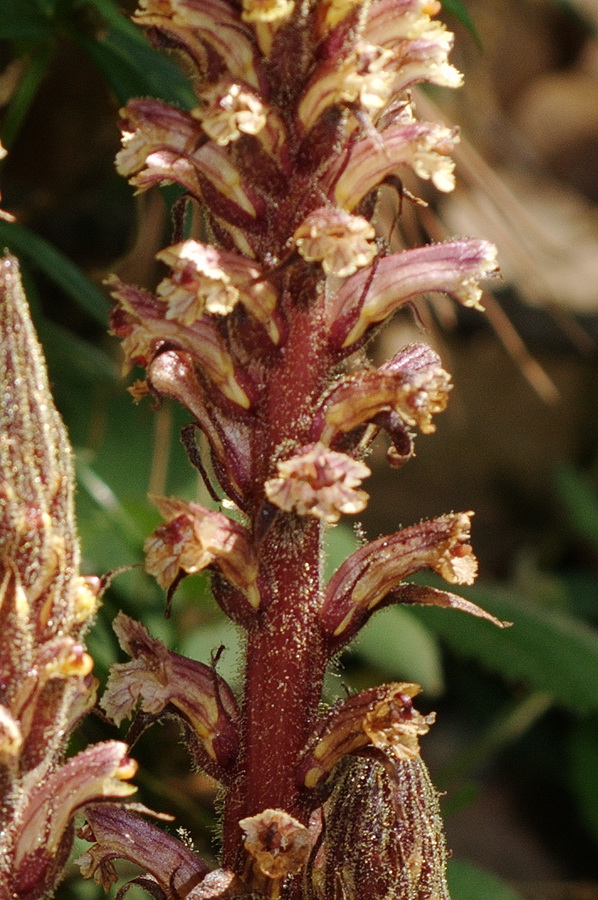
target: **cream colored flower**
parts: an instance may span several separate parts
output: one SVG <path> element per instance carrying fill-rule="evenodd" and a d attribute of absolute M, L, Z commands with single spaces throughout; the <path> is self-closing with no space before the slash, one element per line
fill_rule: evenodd
<path fill-rule="evenodd" d="M 356 489 L 363 479 L 372 473 L 364 463 L 355 460 L 345 454 L 330 450 L 321 443 L 304 446 L 294 457 L 277 463 L 278 475 L 265 483 L 266 496 L 273 504 L 286 511 L 294 511 L 301 515 L 311 515 L 331 524 L 338 521 L 342 513 L 354 514 L 363 511 L 369 498 L 367 492 Z"/>
<path fill-rule="evenodd" d="M 363 728 L 372 745 L 397 759 L 407 759 L 417 757 L 420 751 L 419 744 L 419 737 L 426 734 L 436 718 L 435 713 L 423 715 L 414 708 L 411 701 L 422 690 L 418 684 L 408 683 L 396 683 L 378 703 L 372 705 L 364 717 Z"/>
<path fill-rule="evenodd" d="M 411 164 L 414 171 L 420 178 L 431 181 L 437 189 L 443 192 L 451 192 L 455 187 L 454 164 L 452 158 L 448 155 L 459 138 L 454 129 L 447 127 L 437 126 L 434 130 L 424 136 L 414 144 Z"/>
<path fill-rule="evenodd" d="M 398 389 L 395 408 L 406 424 L 418 427 L 423 434 L 429 434 L 435 431 L 436 427 L 432 420 L 433 416 L 444 411 L 448 402 L 448 393 L 451 388 L 450 375 L 439 366 L 418 373 L 414 373 L 412 377 L 405 380 L 404 384 Z"/>
<path fill-rule="evenodd" d="M 352 215 L 342 210 L 330 208 L 321 208 L 310 214 L 294 233 L 294 240 L 301 256 L 308 261 L 321 261 L 325 274 L 346 277 L 352 274 L 359 268 L 369 265 L 377 253 L 377 246 L 370 242 L 375 236 L 374 228 L 364 217 Z"/>
<path fill-rule="evenodd" d="M 395 56 L 392 52 L 381 47 L 363 42 L 357 42 L 353 52 L 346 60 L 344 65 L 339 72 L 339 80 L 342 84 L 340 92 L 340 99 L 349 102 L 358 102 L 363 109 L 372 114 L 382 109 L 387 103 L 393 93 L 394 68 L 389 65 Z"/>
<path fill-rule="evenodd" d="M 464 584 L 469 585 L 474 583 L 477 573 L 478 564 L 470 543 L 471 517 L 473 512 L 452 514 L 452 534 L 442 554 L 431 567 L 448 582 L 452 584 Z"/>
<path fill-rule="evenodd" d="M 127 375 L 133 364 L 145 365 L 149 359 L 153 356 L 156 344 L 156 337 L 146 325 L 140 320 L 137 320 L 130 316 L 126 326 L 127 333 L 122 332 L 123 336 L 122 341 L 122 348 L 124 356 L 122 370 L 123 375 Z"/>
<path fill-rule="evenodd" d="M 225 85 L 215 85 L 201 94 L 205 105 L 194 109 L 191 114 L 200 121 L 206 134 L 219 145 L 224 146 L 237 139 L 243 134 L 257 135 L 266 124 L 266 113 L 264 105 L 254 93 L 244 89 L 240 84 L 234 83 Z"/>
<path fill-rule="evenodd" d="M 475 278 L 467 278 L 462 280 L 455 290 L 455 295 L 464 306 L 474 308 L 480 311 L 484 311 L 484 307 L 480 302 L 482 295 L 482 290 Z"/>
<path fill-rule="evenodd" d="M 159 101 L 142 99 L 133 101 L 120 111 L 122 133 L 121 138 L 122 148 L 116 155 L 116 167 L 119 174 L 129 177 L 145 170 L 151 170 L 154 156 L 161 157 L 164 166 L 167 155 L 171 153 L 173 166 L 175 159 L 182 159 L 191 153 L 197 142 L 199 128 L 189 114 Z"/>
<path fill-rule="evenodd" d="M 205 312 L 221 315 L 226 315 L 233 309 L 239 298 L 239 292 L 230 282 L 230 278 L 220 265 L 218 250 L 214 247 L 190 240 L 166 248 L 157 254 L 157 258 L 172 268 L 172 273 L 158 285 L 157 296 L 169 305 L 165 318 L 174 319 L 186 325 L 191 325 Z"/>
<path fill-rule="evenodd" d="M 243 0 L 243 8 L 242 17 L 243 21 L 264 23 L 265 22 L 276 22 L 288 18 L 294 10 L 295 4 L 294 0 Z"/>

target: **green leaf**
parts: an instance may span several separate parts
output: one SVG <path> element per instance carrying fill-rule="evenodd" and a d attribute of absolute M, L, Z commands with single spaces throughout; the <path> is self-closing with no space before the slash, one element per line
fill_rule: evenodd
<path fill-rule="evenodd" d="M 138 527 L 136 522 L 123 505 L 108 483 L 98 475 L 96 471 L 84 460 L 83 453 L 77 457 L 77 479 L 79 484 L 96 503 L 103 512 L 107 521 L 131 548 L 141 548 L 146 536 Z"/>
<path fill-rule="evenodd" d="M 24 226 L 0 220 L 0 246 L 6 247 L 17 256 L 21 256 L 40 269 L 97 322 L 106 328 L 107 320 L 108 300 L 103 291 L 96 285 L 73 263 L 50 243 Z"/>
<path fill-rule="evenodd" d="M 338 567 L 356 550 L 359 545 L 358 539 L 354 531 L 349 526 L 343 523 L 329 527 L 325 530 L 324 539 L 325 581 L 329 580 Z"/>
<path fill-rule="evenodd" d="M 221 647 L 225 647 L 218 661 L 217 668 L 218 673 L 233 687 L 240 686 L 240 663 L 242 651 L 242 644 L 239 631 L 229 620 L 222 616 L 219 620 L 209 623 L 203 623 L 194 629 L 187 632 L 177 648 L 177 652 L 196 660 L 209 664 L 213 653 Z"/>
<path fill-rule="evenodd" d="M 41 41 L 51 39 L 53 32 L 53 25 L 47 16 L 43 14 L 35 0 L 2 0 L 2 6 L 0 18 L 0 39 L 9 40 Z"/>
<path fill-rule="evenodd" d="M 62 379 L 68 380 L 71 391 L 77 381 L 85 381 L 93 385 L 103 382 L 120 383 L 119 370 L 113 359 L 101 349 L 61 326 L 46 319 L 38 329 L 38 335 L 47 355 L 52 361 L 52 366 L 59 371 Z"/>
<path fill-rule="evenodd" d="M 570 782 L 576 797 L 580 811 L 597 844 L 598 844 L 598 717 L 594 716 L 578 723 L 572 735 L 570 759 L 571 763 L 570 776 Z"/>
<path fill-rule="evenodd" d="M 371 666 L 379 671 L 382 676 L 394 680 L 408 680 L 420 684 L 428 696 L 437 696 L 443 692 L 443 679 L 440 653 L 437 641 L 432 633 L 410 611 L 397 607 L 393 607 L 381 611 L 375 615 L 361 632 L 349 652 L 354 652 Z"/>
<path fill-rule="evenodd" d="M 569 521 L 572 526 L 581 537 L 598 548 L 598 495 L 595 487 L 586 476 L 576 471 L 572 466 L 563 465 L 555 472 L 555 481 L 558 495 L 565 509 Z"/>
<path fill-rule="evenodd" d="M 486 870 L 471 863 L 453 858 L 448 860 L 447 873 L 447 879 L 452 900 L 494 900 L 521 900 L 521 895 L 517 894 L 508 884 Z"/>
<path fill-rule="evenodd" d="M 514 622 L 511 628 L 499 629 L 485 621 L 442 610 L 430 609 L 414 609 L 413 613 L 445 640 L 456 653 L 477 659 L 484 666 L 508 680 L 522 680 L 541 692 L 547 693 L 564 706 L 581 711 L 598 709 L 598 631 L 581 621 L 561 612 L 526 603 L 525 599 L 506 590 L 479 588 L 468 590 L 464 595 L 503 620 Z"/>
<path fill-rule="evenodd" d="M 133 96 L 153 96 L 189 109 L 197 102 L 189 81 L 171 57 L 154 49 L 149 43 L 141 29 L 132 24 L 110 0 L 94 0 L 92 4 L 109 26 L 93 37 L 82 31 L 73 31 L 73 35 L 83 46 L 101 72 L 122 106 Z"/>
<path fill-rule="evenodd" d="M 477 45 L 481 48 L 482 44 L 478 31 L 464 3 L 460 0 L 442 0 L 443 9 L 448 11 L 454 15 L 456 19 L 466 26 L 471 33 Z"/>
<path fill-rule="evenodd" d="M 28 112 L 47 69 L 52 55 L 52 45 L 48 42 L 40 45 L 28 58 L 25 69 L 12 96 L 4 114 L 2 124 L 2 141 L 5 148 L 10 149 Z M 2 25 L 0 20 L 0 37 L 2 30 Z"/>

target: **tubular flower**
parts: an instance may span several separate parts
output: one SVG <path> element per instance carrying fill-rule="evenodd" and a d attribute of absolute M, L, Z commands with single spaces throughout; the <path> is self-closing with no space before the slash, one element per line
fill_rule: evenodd
<path fill-rule="evenodd" d="M 371 542 L 353 553 L 338 569 L 328 584 L 326 598 L 321 613 L 324 628 L 336 637 L 353 628 L 369 612 L 380 605 L 405 578 L 423 569 L 431 569 L 453 584 L 473 584 L 477 570 L 477 561 L 469 543 L 471 513 L 455 513 L 413 526 Z"/>
<path fill-rule="evenodd" d="M 188 574 L 196 573 L 212 565 L 217 566 L 229 581 L 244 592 L 252 606 L 259 606 L 259 596 L 256 585 L 257 567 L 246 530 L 225 515 L 205 509 L 198 504 L 183 501 L 176 498 L 153 498 L 156 504 L 167 521 L 148 538 L 145 545 L 147 571 L 155 576 L 162 587 L 169 588 L 177 578 L 181 570 Z"/>
<path fill-rule="evenodd" d="M 437 290 L 450 293 L 464 305 L 480 309 L 481 292 L 478 281 L 486 277 L 491 277 L 497 273 L 496 248 L 486 241 L 465 240 L 427 246 L 392 255 L 380 260 L 373 272 L 356 273 L 340 289 L 328 312 L 335 343 L 348 347 L 358 341 L 371 325 L 383 321 L 410 298 L 424 290 Z"/>
<path fill-rule="evenodd" d="M 349 104 L 356 103 L 360 108 L 371 116 L 376 116 L 387 104 L 393 93 L 394 72 L 388 64 L 394 59 L 392 51 L 360 41 L 339 68 L 336 59 L 327 60 L 317 72 L 299 107 L 299 117 L 306 132 L 312 128 L 325 110 L 334 104 Z"/>
<path fill-rule="evenodd" d="M 114 665 L 101 704 L 107 714 L 118 724 L 130 716 L 138 702 L 143 712 L 157 715 L 171 708 L 188 723 L 200 740 L 210 760 L 217 762 L 221 769 L 226 769 L 237 752 L 238 742 L 236 727 L 237 707 L 233 694 L 225 681 L 208 666 L 171 652 L 159 641 L 152 638 L 141 624 L 120 613 L 114 621 L 114 628 L 122 648 L 133 657 L 132 662 Z"/>
<path fill-rule="evenodd" d="M 403 433 L 407 434 L 405 426 L 416 426 L 425 434 L 433 433 L 436 427 L 431 418 L 446 408 L 451 385 L 448 373 L 441 368 L 438 356 L 428 346 L 415 344 L 405 348 L 394 359 L 375 370 L 344 378 L 338 382 L 325 399 L 321 413 L 315 418 L 314 425 L 322 442 L 329 445 L 340 435 L 353 431 L 366 423 L 373 422 L 385 427 L 386 422 L 380 414 L 393 413 L 403 422 Z"/>
<path fill-rule="evenodd" d="M 204 311 L 219 315 L 226 315 L 232 310 L 239 297 L 239 293 L 230 283 L 230 279 L 219 263 L 219 254 L 215 247 L 188 240 L 181 244 L 170 247 L 158 253 L 157 258 L 173 268 L 172 275 L 161 282 L 157 288 L 157 296 L 167 304 L 166 318 L 179 320 L 183 325 L 190 325 L 202 316 Z"/>
<path fill-rule="evenodd" d="M 165 520 L 146 541 L 146 565 L 170 598 L 181 577 L 208 569 L 216 603 L 245 633 L 245 661 L 239 704 L 212 666 L 173 654 L 132 621 L 118 617 L 116 631 L 132 660 L 115 667 L 103 705 L 119 721 L 139 709 L 131 727 L 133 736 L 162 714 L 182 717 L 195 761 L 223 783 L 222 857 L 212 873 L 169 836 L 154 841 L 154 829 L 123 808 L 93 806 L 88 818 L 95 841 L 84 870 L 108 885 L 115 857 L 138 862 L 146 874 L 136 881 L 158 900 L 259 897 L 269 900 L 446 900 L 445 849 L 436 795 L 419 755 L 419 741 L 434 721 L 412 707 L 418 686 L 405 683 L 373 688 L 321 712 L 326 667 L 376 610 L 389 603 L 416 603 L 458 609 L 501 624 L 463 597 L 405 582 L 411 574 L 428 568 L 454 584 L 471 584 L 478 566 L 469 542 L 470 512 L 440 516 L 362 545 L 324 584 L 322 550 L 325 527 L 366 508 L 364 452 L 381 428 L 390 436 L 389 462 L 397 469 L 414 454 L 415 429 L 429 435 L 447 403 L 452 382 L 436 353 L 422 344 L 410 345 L 376 369 L 364 359 L 364 344 L 395 311 L 430 291 L 444 291 L 465 305 L 481 308 L 479 280 L 496 275 L 496 248 L 481 239 L 458 239 L 392 254 L 376 226 L 377 191 L 386 184 L 398 185 L 405 170 L 445 192 L 453 188 L 456 129 L 418 119 L 409 90 L 422 81 L 456 88 L 462 78 L 448 60 L 453 37 L 434 17 L 441 5 L 435 0 L 143 0 L 133 19 L 148 29 L 153 42 L 184 54 L 196 94 L 188 112 L 154 100 L 132 100 L 122 112 L 123 142 L 117 166 L 138 190 L 174 182 L 201 213 L 191 220 L 203 240 L 192 239 L 180 213 L 171 245 L 157 255 L 169 270 L 154 293 L 113 280 L 112 330 L 123 342 L 127 362 L 147 370 L 134 395 L 177 399 L 193 418 L 181 434 L 189 458 L 219 509 L 168 497 L 156 501 Z M 13 722 L 0 719 L 0 745 L 7 755 L 19 743 Z"/>
<path fill-rule="evenodd" d="M 396 683 L 369 689 L 334 705 L 321 720 L 316 731 L 312 736 L 309 749 L 304 753 L 298 768 L 298 777 L 308 788 L 312 788 L 322 781 L 346 755 L 370 746 L 382 750 L 399 759 L 410 759 L 419 755 L 419 737 L 427 733 L 435 718 L 435 713 L 423 716 L 413 707 L 412 698 L 421 691 L 419 685 L 408 683 Z"/>
<path fill-rule="evenodd" d="M 189 158 L 201 135 L 200 125 L 190 115 L 158 101 L 138 100 L 123 111 L 122 128 L 122 150 L 117 154 L 116 163 L 117 170 L 120 174 L 133 177 L 132 182 L 142 190 L 150 186 L 154 181 L 169 180 L 183 184 L 190 192 L 197 195 L 199 191 L 198 181 Z"/>
<path fill-rule="evenodd" d="M 416 122 L 407 123 L 387 128 L 379 137 L 369 135 L 352 146 L 348 154 L 348 161 L 339 161 L 330 171 L 331 192 L 338 204 L 351 210 L 373 189 L 377 187 L 388 177 L 404 166 L 409 166 L 420 178 L 431 181 L 438 190 L 449 193 L 454 187 L 454 164 L 449 155 L 458 139 L 455 130 L 441 125 Z"/>
<path fill-rule="evenodd" d="M 294 511 L 301 515 L 311 515 L 329 523 L 337 522 L 343 513 L 353 514 L 362 511 L 367 504 L 368 496 L 365 491 L 356 489 L 362 480 L 371 474 L 370 469 L 363 463 L 352 459 L 344 454 L 329 450 L 322 444 L 304 446 L 295 456 L 277 463 L 278 475 L 265 483 L 266 496 L 271 503 L 285 511 Z"/>
<path fill-rule="evenodd" d="M 64 762 L 66 746 L 72 730 L 94 703 L 93 663 L 82 642 L 84 632 L 96 610 L 99 580 L 85 579 L 79 574 L 79 549 L 73 507 L 74 485 L 72 453 L 64 426 L 52 402 L 43 355 L 34 333 L 15 258 L 6 255 L 0 263 L 0 374 L 3 401 L 0 413 L 0 622 L 3 638 L 0 654 L 1 703 L 0 708 L 0 896 L 36 900 L 51 894 L 59 881 L 72 845 L 74 814 L 92 800 L 125 797 L 135 789 L 126 783 L 136 771 L 125 744 L 115 741 L 97 744 Z"/>
<path fill-rule="evenodd" d="M 159 897 L 172 896 L 172 891 L 176 891 L 175 896 L 196 896 L 190 893 L 208 874 L 208 867 L 182 843 L 125 808 L 92 803 L 87 810 L 87 826 L 82 833 L 85 838 L 96 842 L 77 861 L 85 877 L 92 878 L 107 891 L 118 878 L 112 860 L 117 859 L 128 859 L 138 864 L 155 880 L 155 884 L 162 892 Z"/>
<path fill-rule="evenodd" d="M 224 316 L 231 312 L 238 301 L 263 325 L 274 343 L 278 343 L 279 333 L 273 315 L 277 301 L 276 291 L 258 266 L 238 254 L 220 250 L 211 245 L 192 240 L 187 240 L 158 252 L 156 258 L 172 268 L 172 274 L 158 285 L 157 296 L 167 304 L 166 318 L 176 320 L 185 325 L 192 325 L 201 318 L 204 312 Z"/>
<path fill-rule="evenodd" d="M 112 288 L 113 295 L 120 305 L 114 312 L 111 321 L 113 333 L 124 339 L 125 371 L 133 364 L 148 366 L 166 342 L 192 354 L 197 362 L 217 385 L 226 397 L 243 407 L 249 407 L 250 400 L 240 381 L 242 377 L 232 358 L 228 349 L 215 325 L 209 318 L 204 316 L 187 326 L 167 318 L 165 304 L 145 291 L 123 283 L 112 277 L 108 282 Z"/>

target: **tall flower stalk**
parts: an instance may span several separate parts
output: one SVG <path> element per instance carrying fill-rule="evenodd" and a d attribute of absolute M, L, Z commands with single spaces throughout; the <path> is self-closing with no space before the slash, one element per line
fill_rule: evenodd
<path fill-rule="evenodd" d="M 378 189 L 386 184 L 405 197 L 401 178 L 408 169 L 445 192 L 454 186 L 450 152 L 458 136 L 452 128 L 417 120 L 409 91 L 418 82 L 457 87 L 461 76 L 447 60 L 453 36 L 433 17 L 441 7 L 434 0 L 144 0 L 134 17 L 157 45 L 180 51 L 193 70 L 198 104 L 188 112 L 151 99 L 133 100 L 122 112 L 123 147 L 116 166 L 140 190 L 172 181 L 183 189 L 172 243 L 157 255 L 167 269 L 155 293 L 112 279 L 112 331 L 122 339 L 127 368 L 141 365 L 146 375 L 133 386 L 134 397 L 175 398 L 192 414 L 182 436 L 191 461 L 202 473 L 215 500 L 212 508 L 171 497 L 154 498 L 164 521 L 146 541 L 147 567 L 172 599 L 181 578 L 208 568 L 216 602 L 245 635 L 243 692 L 237 697 L 212 664 L 191 661 L 171 651 L 122 613 L 114 622 L 127 661 L 114 667 L 101 704 L 116 724 L 133 717 L 132 737 L 167 713 L 182 720 L 193 760 L 223 785 L 221 866 L 212 871 L 193 851 L 125 805 L 87 803 L 85 836 L 93 843 L 81 860 L 82 871 L 107 887 L 117 878 L 111 861 L 123 857 L 143 867 L 137 882 L 158 900 L 251 896 L 297 900 L 445 898 L 445 849 L 437 798 L 419 754 L 419 739 L 434 721 L 412 705 L 420 687 L 402 682 L 373 688 L 322 709 L 322 686 L 328 666 L 377 609 L 392 603 L 433 604 L 492 618 L 452 592 L 425 588 L 404 580 L 424 568 L 437 572 L 450 584 L 470 584 L 476 575 L 468 512 L 447 514 L 364 544 L 324 583 L 321 551 L 326 528 L 366 507 L 367 450 L 380 430 L 389 434 L 388 462 L 397 469 L 413 456 L 415 431 L 434 432 L 434 416 L 445 408 L 451 383 L 434 350 L 414 343 L 376 369 L 362 350 L 392 313 L 426 291 L 445 291 L 467 306 L 480 307 L 479 279 L 496 274 L 495 248 L 485 241 L 461 239 L 393 254 L 377 226 Z M 186 203 L 195 208 L 198 240 L 184 234 Z M 204 433 L 210 460 L 199 453 L 195 432 Z"/>

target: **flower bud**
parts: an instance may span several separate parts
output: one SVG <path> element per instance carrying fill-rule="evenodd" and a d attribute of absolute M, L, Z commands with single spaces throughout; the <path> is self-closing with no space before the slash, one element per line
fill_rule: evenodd
<path fill-rule="evenodd" d="M 401 758 L 380 754 L 376 756 L 348 758 L 339 768 L 332 793 L 323 810 L 323 840 L 311 872 L 315 900 L 362 900 L 367 897 L 395 900 L 449 900 L 445 874 L 447 853 L 437 795 L 421 757 Z"/>
<path fill-rule="evenodd" d="M 0 896 L 37 900 L 52 893 L 67 861 L 72 842 L 74 813 L 92 799 L 127 796 L 135 789 L 124 782 L 134 775 L 135 766 L 121 742 L 98 743 L 64 763 L 65 746 L 76 723 L 94 703 L 94 683 L 91 677 L 92 661 L 80 639 L 97 607 L 98 584 L 79 575 L 79 547 L 74 515 L 74 480 L 72 453 L 65 428 L 52 401 L 43 354 L 34 332 L 15 259 L 6 255 L 0 262 L 0 380 L 2 399 L 0 410 L 0 620 L 3 638 L 0 665 L 2 700 L 0 707 Z"/>

